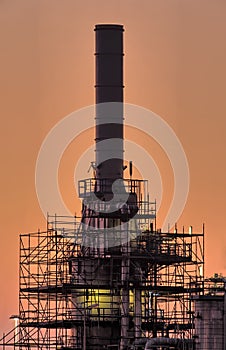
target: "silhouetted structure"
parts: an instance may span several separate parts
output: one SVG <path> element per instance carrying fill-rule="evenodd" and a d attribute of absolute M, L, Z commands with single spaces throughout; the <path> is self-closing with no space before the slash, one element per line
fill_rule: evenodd
<path fill-rule="evenodd" d="M 182 350 L 207 349 L 198 345 L 205 336 L 197 319 L 203 311 L 204 285 L 203 269 L 204 265 L 204 233 L 179 232 L 176 227 L 174 233 L 162 232 L 156 228 L 156 202 L 150 202 L 147 181 L 133 178 L 131 162 L 129 167 L 130 179 L 124 179 L 123 144 L 123 27 L 119 25 L 97 25 L 95 29 L 96 33 L 96 162 L 92 164 L 96 174 L 94 178 L 79 181 L 79 194 L 83 201 L 81 218 L 53 216 L 48 218 L 46 231 L 20 235 L 20 285 L 19 324 L 10 340 L 11 333 L 3 338 L 4 347 L 11 344 L 18 349 L 72 349 L 77 350 L 124 349 L 178 349 Z"/>

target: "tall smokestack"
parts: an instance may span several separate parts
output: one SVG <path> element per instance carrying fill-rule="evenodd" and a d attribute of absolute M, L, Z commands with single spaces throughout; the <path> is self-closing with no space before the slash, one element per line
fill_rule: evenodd
<path fill-rule="evenodd" d="M 95 25 L 96 39 L 96 83 L 95 87 L 96 91 L 96 179 L 101 181 L 107 179 L 108 185 L 103 192 L 109 192 L 109 188 L 115 180 L 123 178 L 123 32 L 124 30 L 122 25 L 104 24 Z"/>

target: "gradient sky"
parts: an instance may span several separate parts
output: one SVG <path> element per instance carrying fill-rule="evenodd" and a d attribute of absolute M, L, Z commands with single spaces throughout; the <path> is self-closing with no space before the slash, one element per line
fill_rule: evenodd
<path fill-rule="evenodd" d="M 36 197 L 34 178 L 36 157 L 44 137 L 55 124 L 71 112 L 94 103 L 94 26 L 98 23 L 119 23 L 125 25 L 125 101 L 145 107 L 160 115 L 173 129 L 181 141 L 188 158 L 191 178 L 189 195 L 186 207 L 178 223 L 178 227 L 193 225 L 195 231 L 201 231 L 203 221 L 206 226 L 206 272 L 208 276 L 216 272 L 226 275 L 226 247 L 225 226 L 226 194 L 226 97 L 226 4 L 225 0 L 82 0 L 0 0 L 0 46 L 1 146 L 1 195 L 0 276 L 1 280 L 0 297 L 0 334 L 13 326 L 9 316 L 18 312 L 18 255 L 19 233 L 45 229 L 45 222 Z M 93 131 L 88 131 L 69 147 L 62 160 L 59 175 L 63 197 L 72 211 L 77 202 L 73 192 L 73 160 L 93 142 Z M 165 195 L 158 222 L 160 224 L 172 197 L 172 173 L 167 160 L 154 143 L 133 130 L 127 130 L 127 136 L 134 140 L 139 140 L 153 155 L 162 173 Z"/>

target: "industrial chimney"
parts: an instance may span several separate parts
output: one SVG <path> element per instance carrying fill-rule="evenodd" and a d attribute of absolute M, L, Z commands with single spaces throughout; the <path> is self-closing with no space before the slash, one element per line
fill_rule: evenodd
<path fill-rule="evenodd" d="M 96 62 L 96 82 L 95 86 L 96 96 L 96 140 L 95 160 L 92 164 L 95 171 L 95 175 L 94 184 L 81 181 L 82 188 L 85 189 L 83 197 L 82 222 L 90 227 L 104 229 L 108 229 L 108 234 L 104 236 L 105 245 L 111 245 L 115 235 L 110 229 L 114 227 L 118 226 L 132 218 L 138 212 L 138 206 L 136 190 L 130 186 L 126 188 L 123 176 L 123 172 L 126 167 L 123 163 L 123 87 L 123 26 L 112 24 L 100 24 L 95 26 L 96 42 L 96 50 L 95 54 Z M 93 245 L 92 238 L 88 233 L 86 239 L 86 245 Z M 98 237 L 100 242 L 101 232 Z M 104 216 L 105 221 L 101 220 Z"/>
<path fill-rule="evenodd" d="M 95 27 L 96 39 L 96 82 L 95 86 L 96 94 L 96 177 L 99 189 L 102 193 L 102 200 L 107 200 L 111 199 L 110 193 L 112 184 L 115 180 L 123 178 L 123 30 L 123 25 L 102 24 Z"/>

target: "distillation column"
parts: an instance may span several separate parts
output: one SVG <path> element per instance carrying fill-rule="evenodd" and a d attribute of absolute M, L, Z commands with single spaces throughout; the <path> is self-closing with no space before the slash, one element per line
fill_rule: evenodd
<path fill-rule="evenodd" d="M 120 247 L 121 214 L 114 190 L 122 197 L 127 194 L 123 184 L 123 30 L 123 26 L 108 24 L 95 25 L 96 49 L 95 53 L 96 69 L 96 82 L 95 86 L 96 96 L 96 132 L 95 139 L 96 143 L 95 156 L 95 186 L 94 193 L 87 194 L 83 201 L 82 221 L 88 229 L 84 234 L 84 245 L 83 254 L 85 258 L 79 262 L 80 279 L 87 282 L 86 293 L 89 288 L 89 284 L 98 286 L 97 295 L 99 290 L 105 293 L 104 298 L 99 296 L 98 308 L 100 317 L 98 326 L 92 325 L 91 329 L 84 329 L 84 334 L 89 335 L 89 339 L 84 339 L 92 349 L 101 349 L 103 345 L 108 345 L 110 338 L 112 344 L 118 344 L 122 338 L 121 343 L 123 343 L 128 328 L 129 310 L 129 293 L 127 287 L 127 280 L 129 273 L 129 263 L 125 252 Z M 107 262 L 104 257 L 109 248 L 113 247 L 115 238 L 119 249 L 125 257 L 115 263 Z M 123 286 L 121 292 L 113 295 L 112 275 L 119 277 Z M 113 208 L 108 211 L 102 211 L 102 207 L 107 208 L 114 202 Z M 87 299 L 84 303 L 89 305 L 88 292 Z"/>
<path fill-rule="evenodd" d="M 97 188 L 102 201 L 109 201 L 113 198 L 112 187 L 113 183 L 119 179 L 123 179 L 123 27 L 119 25 L 99 25 L 95 27 L 96 35 L 96 124 L 96 170 Z M 128 255 L 129 253 L 128 244 L 121 246 L 122 259 L 121 260 L 121 282 L 122 286 L 121 295 L 121 314 L 120 349 L 124 349 L 127 344 L 127 334 L 129 326 L 129 292 L 128 288 L 129 268 L 130 270 Z M 107 222 L 108 229 L 122 223 L 119 219 L 108 217 Z M 122 186 L 120 191 L 124 192 Z"/>

